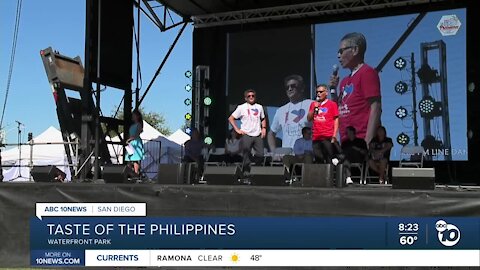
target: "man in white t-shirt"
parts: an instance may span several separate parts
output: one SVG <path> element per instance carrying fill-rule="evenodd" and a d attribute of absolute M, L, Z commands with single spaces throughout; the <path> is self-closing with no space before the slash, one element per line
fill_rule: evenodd
<path fill-rule="evenodd" d="M 264 152 L 264 148 L 263 139 L 266 135 L 266 120 L 264 111 L 262 105 L 256 103 L 256 93 L 253 89 L 249 89 L 244 92 L 244 97 L 246 102 L 238 106 L 228 119 L 228 120 L 236 132 L 242 136 L 241 141 L 243 157 L 243 168 L 247 170 L 251 160 L 252 147 L 254 151 L 254 161 L 258 164 L 263 160 Z M 241 123 L 241 128 L 238 127 L 235 121 L 236 119 L 240 119 Z"/>
<path fill-rule="evenodd" d="M 310 105 L 314 101 L 309 99 L 304 99 L 305 84 L 303 78 L 298 75 L 291 75 L 284 78 L 284 83 L 286 94 L 290 101 L 278 109 L 275 114 L 268 136 L 268 142 L 271 153 L 276 147 L 275 142 L 275 138 L 278 132 L 282 131 L 282 147 L 286 147 L 293 148 L 296 140 L 302 137 L 302 128 L 306 126 L 310 127 L 311 125 L 307 119 L 307 115 Z"/>

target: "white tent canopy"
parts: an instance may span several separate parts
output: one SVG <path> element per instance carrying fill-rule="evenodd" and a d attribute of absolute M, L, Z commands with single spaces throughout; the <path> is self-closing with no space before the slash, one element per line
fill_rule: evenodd
<path fill-rule="evenodd" d="M 184 132 L 180 129 L 178 129 L 172 134 L 168 137 L 168 139 L 174 142 L 179 145 L 184 145 L 184 143 L 190 139 L 190 136 Z"/>
<path fill-rule="evenodd" d="M 140 136 L 144 143 L 145 154 L 145 158 L 142 162 L 142 170 L 151 178 L 155 177 L 158 171 L 158 165 L 168 163 L 181 163 L 181 158 L 182 148 L 180 144 L 170 140 L 168 138 L 145 121 L 143 123 L 143 131 Z M 110 143 L 109 148 L 113 163 L 122 163 L 123 159 L 123 147 L 120 145 L 111 145 Z M 120 138 L 117 136 L 111 139 L 110 141 L 119 142 Z"/>
<path fill-rule="evenodd" d="M 66 155 L 62 136 L 60 131 L 53 127 L 49 128 L 33 139 L 34 143 L 60 143 L 56 144 L 28 145 L 13 148 L 2 152 L 2 158 L 4 181 L 30 181 L 30 169 L 28 166 L 31 161 L 34 166 L 50 165 L 54 165 L 67 174 L 67 179 L 70 180 L 71 176 Z M 182 145 L 186 134 L 177 130 L 172 136 L 175 141 L 168 139 L 160 132 L 144 121 L 143 131 L 140 136 L 143 141 L 146 154 L 145 158 L 142 162 L 142 168 L 149 178 L 155 177 L 158 171 L 158 165 L 161 163 L 180 163 L 182 154 Z M 123 146 L 108 144 L 109 150 L 113 163 L 122 163 L 123 159 Z M 112 142 L 119 142 L 120 140 L 118 136 L 111 138 Z M 9 167 L 7 166 L 21 165 L 26 167 Z M 30 157 L 31 152 L 34 154 Z"/>
<path fill-rule="evenodd" d="M 54 127 L 51 126 L 39 135 L 33 138 L 33 145 L 24 145 L 6 150 L 1 152 L 4 180 L 5 181 L 30 181 L 30 167 L 14 167 L 8 168 L 8 166 L 17 166 L 19 165 L 26 166 L 30 164 L 31 161 L 34 166 L 50 165 L 54 165 L 67 174 L 67 179 L 70 180 L 71 176 L 66 155 L 61 132 Z M 34 143 L 53 143 L 51 144 L 41 144 L 37 145 Z"/>

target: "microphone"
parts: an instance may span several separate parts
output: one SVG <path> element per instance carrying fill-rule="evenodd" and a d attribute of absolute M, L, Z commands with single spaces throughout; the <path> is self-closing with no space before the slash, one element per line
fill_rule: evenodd
<path fill-rule="evenodd" d="M 316 101 L 314 109 L 314 114 L 318 114 L 319 110 L 319 106 L 318 105 L 320 101 L 320 97 L 317 96 L 316 99 Z"/>
<path fill-rule="evenodd" d="M 331 84 L 330 89 L 330 91 L 331 99 L 336 102 L 337 102 L 338 98 L 337 92 L 336 90 L 336 86 L 332 86 Z M 332 76 L 336 76 L 338 75 L 339 67 L 337 64 L 334 64 L 332 67 Z"/>

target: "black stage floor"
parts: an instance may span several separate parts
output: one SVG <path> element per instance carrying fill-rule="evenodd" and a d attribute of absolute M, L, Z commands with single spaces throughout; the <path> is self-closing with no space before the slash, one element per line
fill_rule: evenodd
<path fill-rule="evenodd" d="M 350 186 L 342 189 L 332 188 L 270 187 L 248 186 L 175 185 L 139 184 L 51 183 L 1 183 L 0 188 L 0 237 L 2 243 L 0 247 L 0 261 L 10 266 L 29 266 L 29 219 L 35 216 L 35 202 L 147 202 L 147 216 L 216 216 L 220 217 L 237 216 L 261 217 L 266 216 L 436 216 L 480 216 L 480 188 L 463 186 L 439 186 L 434 190 L 429 191 L 413 190 L 396 190 L 384 185 Z"/>

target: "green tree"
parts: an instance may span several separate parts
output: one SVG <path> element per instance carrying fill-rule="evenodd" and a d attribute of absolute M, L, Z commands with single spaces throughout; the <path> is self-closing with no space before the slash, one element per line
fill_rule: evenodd
<path fill-rule="evenodd" d="M 146 112 L 144 108 L 140 107 L 139 111 L 140 111 L 143 117 L 143 120 L 150 124 L 153 127 L 164 135 L 167 136 L 173 133 L 171 130 L 167 125 L 165 117 L 161 114 L 156 112 L 149 111 L 151 112 Z M 123 119 L 123 109 L 120 109 L 117 114 L 116 117 L 118 119 Z M 117 109 L 112 110 L 112 117 L 115 116 L 115 111 L 116 113 Z M 122 132 L 122 130 L 119 131 Z"/>

